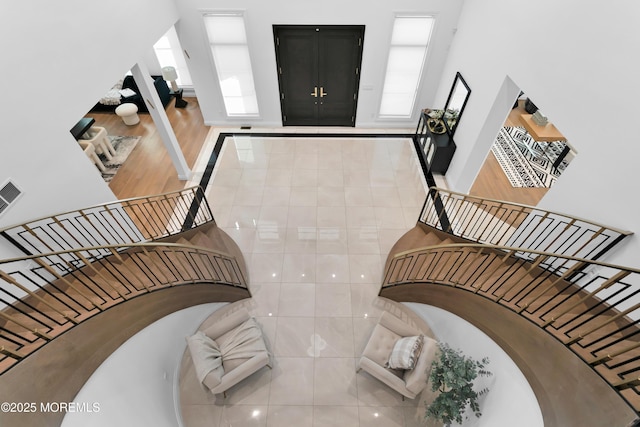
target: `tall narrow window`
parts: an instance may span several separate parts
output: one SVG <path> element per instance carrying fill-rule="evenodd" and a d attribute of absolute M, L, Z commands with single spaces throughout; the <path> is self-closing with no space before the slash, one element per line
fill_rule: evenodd
<path fill-rule="evenodd" d="M 192 86 L 192 80 L 184 58 L 177 34 L 174 27 L 171 27 L 169 31 L 154 44 L 153 48 L 159 63 L 161 67 L 172 66 L 176 68 L 178 78 L 176 81 L 179 87 Z"/>
<path fill-rule="evenodd" d="M 212 54 L 217 72 L 226 110 L 228 116 L 257 116 L 259 112 L 250 59 L 243 16 L 239 14 L 205 14 L 204 20 Z"/>
<path fill-rule="evenodd" d="M 434 20 L 433 16 L 396 16 L 394 23 L 379 115 L 385 118 L 409 118 L 412 114 L 426 56 L 428 44 L 431 36 Z"/>

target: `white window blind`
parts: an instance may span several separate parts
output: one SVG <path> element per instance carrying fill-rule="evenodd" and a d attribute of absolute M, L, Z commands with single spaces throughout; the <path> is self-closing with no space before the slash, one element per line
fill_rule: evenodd
<path fill-rule="evenodd" d="M 184 57 L 182 51 L 177 34 L 174 27 L 171 27 L 169 31 L 154 44 L 153 48 L 159 63 L 161 67 L 172 66 L 176 69 L 178 77 L 176 83 L 181 87 L 192 86 L 192 80 Z"/>
<path fill-rule="evenodd" d="M 219 82 L 228 116 L 257 116 L 259 113 L 251 63 L 249 53 L 243 16 L 235 14 L 205 14 L 204 20 L 212 54 L 218 76 Z"/>
<path fill-rule="evenodd" d="M 411 116 L 420 82 L 429 42 L 433 28 L 434 18 L 430 16 L 396 16 L 394 23 L 388 60 L 379 113 L 380 117 L 391 118 L 407 118 Z"/>

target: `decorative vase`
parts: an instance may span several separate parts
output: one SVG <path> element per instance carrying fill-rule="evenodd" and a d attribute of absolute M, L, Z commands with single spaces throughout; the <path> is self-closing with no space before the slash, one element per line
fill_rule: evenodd
<path fill-rule="evenodd" d="M 444 134 L 446 131 L 445 125 L 441 119 L 428 119 L 427 121 L 427 125 L 430 131 L 434 134 Z"/>
<path fill-rule="evenodd" d="M 525 111 L 530 114 L 534 114 L 538 109 L 536 105 L 528 98 L 525 101 Z"/>

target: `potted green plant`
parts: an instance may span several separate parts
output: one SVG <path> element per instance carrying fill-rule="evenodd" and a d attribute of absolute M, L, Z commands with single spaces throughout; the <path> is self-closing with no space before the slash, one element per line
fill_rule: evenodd
<path fill-rule="evenodd" d="M 488 392 L 488 387 L 476 392 L 473 388 L 473 382 L 478 376 L 487 377 L 493 374 L 485 368 L 490 360 L 486 357 L 479 361 L 466 356 L 459 350 L 452 349 L 447 343 L 439 343 L 440 351 L 439 357 L 433 361 L 429 379 L 431 383 L 431 390 L 440 392 L 431 403 L 427 403 L 425 418 L 432 418 L 447 425 L 453 422 L 462 423 L 464 413 L 468 405 L 477 418 L 481 416 L 478 399 L 482 395 Z"/>

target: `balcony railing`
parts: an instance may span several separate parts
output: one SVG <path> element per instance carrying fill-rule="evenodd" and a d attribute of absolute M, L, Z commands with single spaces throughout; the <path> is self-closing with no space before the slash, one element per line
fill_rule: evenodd
<path fill-rule="evenodd" d="M 598 259 L 627 236 L 634 233 L 613 228 L 575 217 L 530 206 L 468 195 L 438 188 L 431 187 L 419 219 L 422 223 L 468 240 L 491 245 L 500 245 L 523 248 L 593 260 Z M 519 252 L 517 256 L 528 256 L 528 252 Z"/>
<path fill-rule="evenodd" d="M 61 251 L 12 259 L 0 260 L 0 373 L 5 371 L 40 347 L 76 325 L 111 307 L 141 295 L 171 287 L 198 284 L 223 285 L 247 289 L 246 276 L 237 259 L 229 255 L 200 247 L 167 243 L 135 243 L 124 246 L 118 245 L 108 245 Z"/>
<path fill-rule="evenodd" d="M 169 243 L 150 243 L 214 221 L 210 208 L 200 186 L 173 192 L 116 201 L 74 211 L 49 216 L 0 230 L 0 235 L 21 250 L 27 256 L 0 261 L 0 374 L 44 344 L 79 323 L 107 309 L 137 296 L 172 286 L 200 283 L 246 288 L 246 278 L 241 261 L 224 253 L 201 247 Z"/>
<path fill-rule="evenodd" d="M 381 293 L 398 286 L 413 286 L 422 284 L 451 286 L 485 297 L 509 309 L 537 325 L 559 340 L 587 363 L 627 400 L 636 411 L 640 410 L 640 315 L 640 270 L 581 258 L 513 247 L 471 243 L 433 246 L 398 253 L 388 260 Z M 413 292 L 420 292 L 418 287 Z"/>
<path fill-rule="evenodd" d="M 213 221 L 212 213 L 200 187 L 192 187 L 180 191 L 116 201 L 78 210 L 49 216 L 0 230 L 0 235 L 22 250 L 27 255 L 104 245 L 123 245 L 155 240 L 176 234 L 193 227 Z"/>

